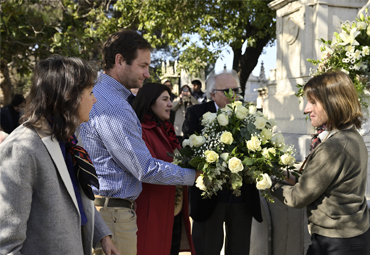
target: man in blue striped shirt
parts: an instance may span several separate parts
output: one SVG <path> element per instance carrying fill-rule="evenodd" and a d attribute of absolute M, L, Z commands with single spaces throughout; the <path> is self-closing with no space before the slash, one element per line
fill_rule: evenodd
<path fill-rule="evenodd" d="M 143 37 L 133 30 L 124 29 L 110 36 L 103 46 L 104 73 L 100 75 L 93 91 L 97 100 L 90 113 L 90 121 L 81 125 L 80 133 L 84 146 L 89 153 L 99 176 L 100 190 L 94 189 L 94 192 L 97 196 L 95 202 L 102 216 L 113 233 L 113 240 L 122 254 L 129 255 L 136 255 L 136 215 L 134 209 L 134 201 L 139 195 L 142 189 L 141 182 L 168 185 L 193 185 L 196 177 L 196 172 L 191 169 L 184 169 L 169 163 L 153 158 L 142 139 L 141 124 L 134 111 L 128 102 L 128 98 L 131 94 L 130 89 L 135 88 L 141 88 L 144 80 L 149 77 L 150 54 L 151 46 Z M 95 254 L 101 254 L 96 249 Z"/>

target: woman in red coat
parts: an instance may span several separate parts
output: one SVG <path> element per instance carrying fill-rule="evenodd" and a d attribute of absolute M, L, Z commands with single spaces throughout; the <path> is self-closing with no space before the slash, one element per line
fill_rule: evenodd
<path fill-rule="evenodd" d="M 143 190 L 136 201 L 137 205 L 137 224 L 138 228 L 137 251 L 138 255 L 168 255 L 177 254 L 181 251 L 190 251 L 195 254 L 191 237 L 188 209 L 187 188 L 168 185 L 159 185 L 142 183 Z M 142 137 L 153 157 L 159 159 L 169 162 L 173 161 L 171 155 L 176 150 L 180 148 L 173 126 L 169 121 L 172 104 L 170 100 L 170 89 L 165 85 L 153 83 L 143 85 L 134 101 L 133 107 L 142 125 Z"/>

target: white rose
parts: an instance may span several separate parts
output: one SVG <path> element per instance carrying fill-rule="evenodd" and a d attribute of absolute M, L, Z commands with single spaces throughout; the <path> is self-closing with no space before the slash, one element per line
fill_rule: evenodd
<path fill-rule="evenodd" d="M 232 173 L 236 173 L 241 171 L 245 168 L 244 167 L 241 160 L 235 157 L 231 158 L 228 162 L 228 166 L 230 170 Z"/>
<path fill-rule="evenodd" d="M 260 151 L 261 149 L 261 141 L 257 138 L 259 137 L 253 136 L 252 136 L 251 140 L 247 141 L 247 148 L 252 151 Z"/>
<path fill-rule="evenodd" d="M 269 153 L 273 154 L 274 156 L 276 155 L 276 151 L 275 148 L 264 148 L 262 151 L 262 156 L 263 156 L 268 159 L 269 157 L 270 159 L 270 155 Z"/>
<path fill-rule="evenodd" d="M 280 133 L 276 134 L 271 138 L 271 140 L 272 144 L 276 147 L 280 147 L 284 145 L 285 143 L 285 141 L 283 135 Z"/>
<path fill-rule="evenodd" d="M 201 190 L 206 191 L 207 189 L 204 183 L 203 177 L 200 175 L 197 179 L 196 181 L 196 185 L 195 186 Z"/>
<path fill-rule="evenodd" d="M 235 103 L 234 101 L 232 105 L 236 107 L 236 106 L 241 105 L 242 105 L 242 102 L 240 101 L 235 101 Z"/>
<path fill-rule="evenodd" d="M 191 147 L 198 147 L 204 144 L 205 140 L 206 139 L 202 136 L 198 136 L 194 134 L 189 137 L 190 148 Z"/>
<path fill-rule="evenodd" d="M 243 106 L 240 104 L 241 105 L 237 105 L 235 110 L 236 116 L 239 119 L 245 119 L 243 118 L 247 117 L 248 113 L 248 109 Z"/>
<path fill-rule="evenodd" d="M 259 181 L 259 178 L 256 179 L 256 188 L 259 190 L 265 190 L 271 187 L 272 186 L 272 182 L 271 179 L 268 174 L 264 173 L 265 174 L 261 174 L 262 178 L 263 179 Z"/>
<path fill-rule="evenodd" d="M 185 148 L 186 146 L 190 146 L 190 142 L 189 139 L 184 139 L 182 143 L 182 147 Z"/>
<path fill-rule="evenodd" d="M 255 114 L 256 117 L 264 117 L 264 116 L 263 112 L 259 111 L 258 110 Z"/>
<path fill-rule="evenodd" d="M 366 22 L 357 22 L 357 28 L 358 30 L 362 30 L 366 29 L 366 24 L 367 26 Z"/>
<path fill-rule="evenodd" d="M 218 123 L 222 126 L 226 126 L 230 123 L 229 122 L 228 116 L 222 113 L 217 116 Z"/>
<path fill-rule="evenodd" d="M 212 163 L 218 161 L 219 157 L 219 155 L 215 152 L 210 150 L 206 150 L 204 153 L 206 158 L 206 160 L 208 163 Z"/>
<path fill-rule="evenodd" d="M 271 139 L 272 137 L 272 131 L 269 129 L 263 128 L 261 132 L 261 136 L 263 141 L 266 141 Z"/>
<path fill-rule="evenodd" d="M 220 139 L 221 142 L 225 144 L 231 145 L 233 141 L 233 138 L 232 133 L 228 132 L 229 131 L 224 131 L 221 136 Z"/>
<path fill-rule="evenodd" d="M 223 161 L 226 161 L 229 156 L 229 153 L 222 153 L 220 156 L 221 159 L 223 159 Z"/>
<path fill-rule="evenodd" d="M 217 115 L 216 113 L 206 112 L 207 113 L 203 114 L 202 119 L 201 121 L 202 125 L 206 125 L 211 123 L 216 119 Z"/>
<path fill-rule="evenodd" d="M 293 156 L 286 154 L 285 154 L 280 157 L 283 164 L 289 166 L 293 166 L 295 162 L 295 158 Z"/>
<path fill-rule="evenodd" d="M 266 125 L 266 119 L 263 117 L 256 117 L 256 119 L 254 123 L 255 127 L 258 129 L 263 129 Z"/>
<path fill-rule="evenodd" d="M 250 105 L 249 108 L 249 113 L 253 115 L 257 112 L 257 110 L 256 106 L 252 105 Z"/>

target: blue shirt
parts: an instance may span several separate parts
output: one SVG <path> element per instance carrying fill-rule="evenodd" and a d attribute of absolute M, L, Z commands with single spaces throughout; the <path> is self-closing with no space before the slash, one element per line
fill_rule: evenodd
<path fill-rule="evenodd" d="M 135 200 L 138 197 L 142 189 L 141 182 L 166 185 L 170 184 L 175 185 L 194 185 L 195 171 L 190 169 L 184 169 L 170 163 L 153 158 L 142 139 L 142 132 L 140 122 L 133 109 L 127 101 L 127 99 L 131 92 L 113 78 L 105 74 L 101 74 L 98 78 L 98 82 L 92 90 L 98 102 L 94 104 L 90 113 L 90 121 L 81 125 L 80 134 L 84 147 L 89 153 L 97 172 L 100 186 L 100 191 L 93 187 L 94 193 L 102 196 L 123 198 Z"/>

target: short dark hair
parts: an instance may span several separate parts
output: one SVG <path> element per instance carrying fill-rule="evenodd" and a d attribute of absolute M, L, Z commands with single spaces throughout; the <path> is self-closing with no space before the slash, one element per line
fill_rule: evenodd
<path fill-rule="evenodd" d="M 150 115 L 154 121 L 158 124 L 161 124 L 162 122 L 154 113 L 151 108 L 155 103 L 158 97 L 165 91 L 167 91 L 171 96 L 171 92 L 169 88 L 165 85 L 157 83 L 147 83 L 143 85 L 143 86 L 139 91 L 136 97 L 133 105 L 133 109 L 134 109 L 141 123 L 142 121 L 143 123 L 145 115 Z"/>
<path fill-rule="evenodd" d="M 23 95 L 19 94 L 15 94 L 12 99 L 10 104 L 13 108 L 14 107 L 21 105 L 24 102 L 26 101 Z"/>
<path fill-rule="evenodd" d="M 322 105 L 328 117 L 327 127 L 330 130 L 336 129 L 340 130 L 348 128 L 353 125 L 357 128 L 360 129 L 363 121 L 363 116 L 355 87 L 350 77 L 343 72 L 339 71 L 329 72 L 314 77 L 309 80 L 304 87 L 304 92 L 308 99 L 314 99 L 319 101 Z"/>
<path fill-rule="evenodd" d="M 136 31 L 128 29 L 123 29 L 111 35 L 104 43 L 102 52 L 103 54 L 103 70 L 109 70 L 113 68 L 115 63 L 115 58 L 117 54 L 121 54 L 124 59 L 128 65 L 132 65 L 132 61 L 136 59 L 138 54 L 137 50 L 139 49 L 146 50 L 144 49 L 151 50 L 152 48 L 150 43 L 146 40 L 139 34 Z"/>
<path fill-rule="evenodd" d="M 201 87 L 202 84 L 200 80 L 194 80 L 191 82 L 193 85 L 197 85 Z"/>
<path fill-rule="evenodd" d="M 55 55 L 37 63 L 34 72 L 30 93 L 27 99 L 27 106 L 22 121 L 27 121 L 24 125 L 28 127 L 39 127 L 42 125 L 40 121 L 44 119 L 52 121 L 51 131 L 51 135 L 59 141 L 65 141 L 73 134 L 80 123 L 79 116 L 79 107 L 82 93 L 84 89 L 94 86 L 97 75 L 96 71 L 87 63 L 78 58 L 72 58 Z"/>

